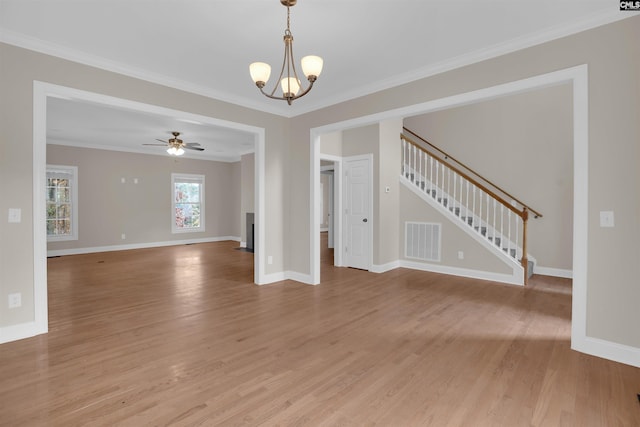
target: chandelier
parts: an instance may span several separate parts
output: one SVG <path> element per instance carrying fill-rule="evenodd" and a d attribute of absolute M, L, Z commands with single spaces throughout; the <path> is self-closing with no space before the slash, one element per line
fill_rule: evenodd
<path fill-rule="evenodd" d="M 281 4 L 287 7 L 287 26 L 284 36 L 284 41 L 285 47 L 283 64 L 277 81 L 273 89 L 270 93 L 263 90 L 271 74 L 271 67 L 267 63 L 261 62 L 255 62 L 250 65 L 250 74 L 252 79 L 256 85 L 264 95 L 272 99 L 285 100 L 290 106 L 292 101 L 305 95 L 310 91 L 322 70 L 323 62 L 321 57 L 312 55 L 303 57 L 301 61 L 302 70 L 309 83 L 308 87 L 300 93 L 301 83 L 296 70 L 292 49 L 293 37 L 290 28 L 290 8 L 296 4 L 297 0 L 280 0 Z M 279 81 L 282 92 L 282 96 L 275 96 L 278 86 Z"/>

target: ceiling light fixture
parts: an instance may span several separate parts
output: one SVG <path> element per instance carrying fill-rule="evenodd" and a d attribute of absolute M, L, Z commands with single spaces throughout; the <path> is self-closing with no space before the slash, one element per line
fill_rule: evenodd
<path fill-rule="evenodd" d="M 279 78 L 270 94 L 263 90 L 270 76 L 271 68 L 267 63 L 261 62 L 255 62 L 250 65 L 250 72 L 252 80 L 264 95 L 272 99 L 285 100 L 290 106 L 292 101 L 305 95 L 310 91 L 321 72 L 323 65 L 323 61 L 321 57 L 312 55 L 303 57 L 301 61 L 302 70 L 304 74 L 309 82 L 309 86 L 299 94 L 301 87 L 300 79 L 298 77 L 292 50 L 293 38 L 290 28 L 290 8 L 296 4 L 298 0 L 280 0 L 281 4 L 287 7 L 287 26 L 284 36 L 285 50 L 283 63 Z M 274 96 L 279 82 L 284 96 Z"/>
<path fill-rule="evenodd" d="M 179 156 L 183 155 L 184 153 L 185 152 L 183 148 L 179 146 L 172 146 L 166 150 L 168 154 L 172 155 Z"/>

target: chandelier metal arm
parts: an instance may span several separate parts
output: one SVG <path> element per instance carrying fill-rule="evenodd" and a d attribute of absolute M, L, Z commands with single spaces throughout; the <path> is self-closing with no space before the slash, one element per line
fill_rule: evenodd
<path fill-rule="evenodd" d="M 262 87 L 257 84 L 257 86 L 263 95 L 267 96 L 269 98 L 279 100 L 286 100 L 290 106 L 292 101 L 296 99 L 300 98 L 305 95 L 311 90 L 316 79 L 311 77 L 316 77 L 311 75 L 309 79 L 309 86 L 301 93 L 290 97 L 282 96 L 281 97 L 273 95 L 276 89 L 270 93 L 265 92 L 263 89 L 264 85 Z"/>

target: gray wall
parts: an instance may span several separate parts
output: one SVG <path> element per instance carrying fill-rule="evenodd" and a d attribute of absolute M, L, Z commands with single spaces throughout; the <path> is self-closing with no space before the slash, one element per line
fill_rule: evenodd
<path fill-rule="evenodd" d="M 48 242 L 48 250 L 62 250 L 133 244 L 141 244 L 179 240 L 231 237 L 240 238 L 240 223 L 237 213 L 240 208 L 240 195 L 239 162 L 230 163 L 102 150 L 54 145 L 47 145 L 47 163 L 78 166 L 78 207 L 79 233 L 77 241 Z M 201 174 L 205 176 L 205 232 L 172 233 L 171 190 L 171 173 Z M 121 234 L 125 234 L 126 239 L 121 239 Z M 125 177 L 125 183 L 120 182 Z"/>
<path fill-rule="evenodd" d="M 573 184 L 573 140 L 572 89 L 570 85 L 564 84 L 461 107 L 404 119 L 405 126 L 476 171 L 544 215 L 537 220 L 532 217 L 528 223 L 528 252 L 536 258 L 539 266 L 565 270 L 572 270 Z"/>

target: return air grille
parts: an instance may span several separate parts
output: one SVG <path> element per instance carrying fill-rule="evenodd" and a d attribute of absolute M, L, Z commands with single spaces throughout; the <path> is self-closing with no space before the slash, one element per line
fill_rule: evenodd
<path fill-rule="evenodd" d="M 440 262 L 441 240 L 441 224 L 431 223 L 405 222 L 405 257 L 425 261 L 433 261 Z"/>

